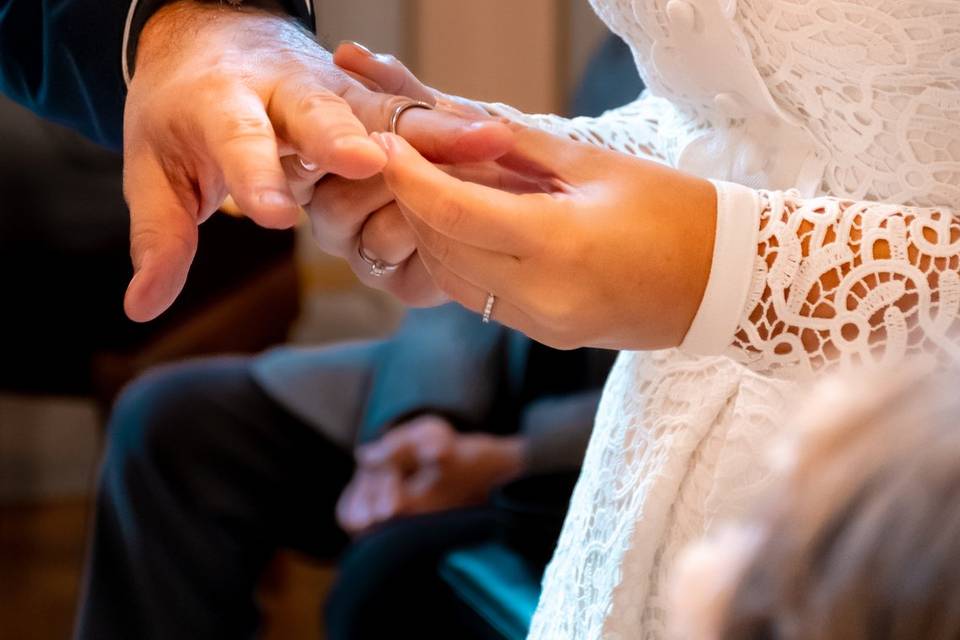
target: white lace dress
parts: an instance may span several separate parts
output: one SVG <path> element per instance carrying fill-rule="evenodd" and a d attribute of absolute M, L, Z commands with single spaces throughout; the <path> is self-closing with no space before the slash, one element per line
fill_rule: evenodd
<path fill-rule="evenodd" d="M 778 426 L 785 403 L 796 394 L 796 381 L 833 364 L 894 363 L 912 352 L 953 359 L 960 353 L 957 335 L 960 307 L 960 77 L 960 0 L 593 0 L 597 12 L 630 45 L 650 90 L 634 103 L 592 120 L 523 115 L 499 104 L 489 109 L 557 133 L 624 152 L 647 156 L 715 180 L 720 198 L 715 255 L 704 300 L 682 349 L 647 354 L 623 353 L 609 379 L 593 436 L 556 554 L 548 569 L 530 637 L 539 639 L 664 638 L 664 579 L 680 549 L 720 520 L 738 513 L 769 477 L 762 452 Z"/>

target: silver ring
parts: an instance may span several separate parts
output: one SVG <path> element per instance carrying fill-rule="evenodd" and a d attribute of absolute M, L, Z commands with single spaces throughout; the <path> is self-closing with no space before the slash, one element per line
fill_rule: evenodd
<path fill-rule="evenodd" d="M 362 260 L 370 266 L 370 275 L 376 277 L 382 277 L 397 270 L 401 264 L 395 264 L 387 263 L 381 260 L 370 257 L 365 251 L 361 243 L 358 247 L 358 253 Z"/>
<path fill-rule="evenodd" d="M 397 136 L 397 129 L 400 118 L 408 109 L 420 108 L 430 110 L 434 110 L 434 105 L 423 101 L 410 100 L 399 103 L 394 109 L 389 122 L 389 132 Z"/>
<path fill-rule="evenodd" d="M 482 317 L 482 321 L 485 325 L 490 322 L 494 306 L 496 301 L 496 297 L 493 293 L 489 293 L 486 302 Z"/>

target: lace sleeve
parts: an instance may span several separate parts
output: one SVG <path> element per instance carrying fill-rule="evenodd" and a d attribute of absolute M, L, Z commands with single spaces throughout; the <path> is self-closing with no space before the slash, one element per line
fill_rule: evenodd
<path fill-rule="evenodd" d="M 637 100 L 596 117 L 585 117 L 567 118 L 550 114 L 525 114 L 514 108 L 500 103 L 479 103 L 481 107 L 493 116 L 503 117 L 528 127 L 541 129 L 553 134 L 578 141 L 592 144 L 611 150 L 662 162 L 672 162 L 671 141 L 661 136 L 661 124 L 668 118 L 673 117 L 674 107 L 666 100 L 644 92 Z"/>
<path fill-rule="evenodd" d="M 894 363 L 908 354 L 923 353 L 953 359 L 960 355 L 960 221 L 950 208 L 921 208 L 823 197 L 804 199 L 796 192 L 754 191 L 758 214 L 751 218 L 756 224 L 756 253 L 738 325 L 731 341 L 727 333 L 728 354 L 757 370 L 795 375 L 813 372 L 830 364 Z"/>

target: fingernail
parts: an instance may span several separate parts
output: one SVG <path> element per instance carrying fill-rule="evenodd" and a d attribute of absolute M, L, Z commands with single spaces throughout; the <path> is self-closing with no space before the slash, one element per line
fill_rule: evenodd
<path fill-rule="evenodd" d="M 290 195 L 281 191 L 269 190 L 261 193 L 259 197 L 259 201 L 262 205 L 281 208 L 294 207 L 296 204 Z"/>
<path fill-rule="evenodd" d="M 351 45 L 356 48 L 364 55 L 367 57 L 374 57 L 375 55 L 372 51 L 365 46 L 356 41 L 348 40 L 344 40 L 340 42 L 340 45 L 345 45 L 343 44 Z"/>
<path fill-rule="evenodd" d="M 308 160 L 300 155 L 299 161 L 303 169 L 308 172 L 314 172 L 319 169 L 319 165 Z"/>
<path fill-rule="evenodd" d="M 391 156 L 395 154 L 397 150 L 397 144 L 395 139 L 393 135 L 389 134 L 380 134 L 383 146 L 388 155 Z"/>
<path fill-rule="evenodd" d="M 389 156 L 391 150 L 390 143 L 387 136 L 379 132 L 375 132 L 370 135 L 371 139 Z"/>

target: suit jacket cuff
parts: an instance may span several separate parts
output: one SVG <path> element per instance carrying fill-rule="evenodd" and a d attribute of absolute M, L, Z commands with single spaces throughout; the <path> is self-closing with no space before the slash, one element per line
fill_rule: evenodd
<path fill-rule="evenodd" d="M 121 55 L 124 80 L 129 86 L 134 70 L 135 54 L 140 34 L 148 19 L 162 6 L 173 0 L 131 0 L 124 29 L 123 44 Z M 297 18 L 309 29 L 313 31 L 315 27 L 313 5 L 315 0 L 282 0 L 282 4 L 289 14 Z M 228 0 L 234 4 L 242 4 L 242 0 Z"/>

